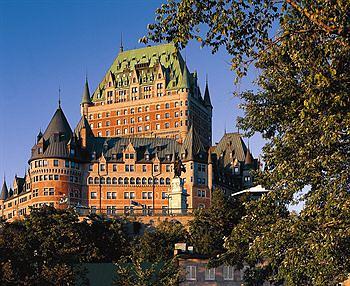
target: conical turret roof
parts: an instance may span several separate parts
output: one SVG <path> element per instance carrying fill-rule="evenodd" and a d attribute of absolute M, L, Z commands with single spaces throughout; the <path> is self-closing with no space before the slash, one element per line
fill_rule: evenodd
<path fill-rule="evenodd" d="M 45 140 L 46 140 L 52 136 L 54 134 L 58 134 L 56 133 L 68 135 L 67 136 L 69 139 L 72 135 L 72 131 L 68 122 L 60 106 L 59 106 L 52 118 L 43 136 Z"/>
<path fill-rule="evenodd" d="M 88 82 L 87 78 L 86 78 L 83 94 L 81 104 L 87 103 L 91 103 L 91 101 L 89 89 Z"/>
<path fill-rule="evenodd" d="M 8 191 L 7 185 L 5 180 L 4 179 L 3 185 L 1 190 L 0 199 L 1 200 L 5 200 L 7 199 L 9 194 Z"/>
<path fill-rule="evenodd" d="M 253 164 L 253 158 L 250 151 L 249 147 L 248 147 L 245 158 L 245 165 L 249 165 Z"/>

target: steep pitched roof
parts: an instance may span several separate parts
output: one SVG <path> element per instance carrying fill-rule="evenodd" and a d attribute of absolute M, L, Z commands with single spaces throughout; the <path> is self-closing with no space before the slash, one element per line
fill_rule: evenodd
<path fill-rule="evenodd" d="M 87 103 L 91 103 L 90 94 L 88 83 L 87 77 L 86 79 L 83 93 L 81 104 Z"/>
<path fill-rule="evenodd" d="M 184 62 L 182 74 L 181 83 L 180 82 L 179 88 L 184 88 L 189 89 L 190 87 L 190 85 L 188 73 L 186 65 L 186 62 Z"/>
<path fill-rule="evenodd" d="M 202 143 L 198 134 L 192 125 L 189 131 L 186 136 L 181 149 L 181 154 L 185 154 L 185 159 L 188 160 L 194 160 L 198 154 L 202 152 L 206 152 L 203 143 Z"/>
<path fill-rule="evenodd" d="M 112 73 L 115 77 L 117 82 L 124 86 L 129 86 L 131 82 L 131 78 L 137 74 L 136 80 L 138 80 L 140 75 L 139 73 L 134 71 L 142 70 L 144 71 L 143 78 L 147 81 L 143 81 L 145 84 L 154 81 L 156 74 L 154 74 L 154 67 L 159 66 L 163 73 L 167 75 L 166 87 L 172 89 L 178 89 L 182 84 L 185 62 L 182 57 L 180 52 L 176 48 L 174 44 L 168 43 L 170 44 L 164 44 L 123 51 L 118 54 L 111 66 L 107 71 L 103 79 L 94 92 L 91 98 L 92 102 L 97 102 L 105 99 L 103 91 Z M 189 87 L 193 81 L 192 76 L 188 75 L 187 78 Z M 187 68 L 186 71 L 188 73 Z"/>
<path fill-rule="evenodd" d="M 43 135 L 44 139 L 47 140 L 54 134 L 64 134 L 68 137 L 70 138 L 72 133 L 71 127 L 70 126 L 60 106 L 56 111 Z"/>
<path fill-rule="evenodd" d="M 93 136 L 93 133 L 91 129 L 90 125 L 87 120 L 85 116 L 82 116 L 79 121 L 77 125 L 74 130 L 74 134 L 78 137 L 82 129 L 85 128 L 87 133 L 87 136 Z"/>
<path fill-rule="evenodd" d="M 0 199 L 1 200 L 6 200 L 8 198 L 9 194 L 6 182 L 4 179 L 3 185 L 1 190 Z"/>
<path fill-rule="evenodd" d="M 212 107 L 210 96 L 209 91 L 208 84 L 208 80 L 206 80 L 206 83 L 204 97 L 204 102 L 205 106 Z"/>
<path fill-rule="evenodd" d="M 249 147 L 248 147 L 245 158 L 245 165 L 249 165 L 253 164 L 253 158 L 251 153 L 249 149 Z"/>

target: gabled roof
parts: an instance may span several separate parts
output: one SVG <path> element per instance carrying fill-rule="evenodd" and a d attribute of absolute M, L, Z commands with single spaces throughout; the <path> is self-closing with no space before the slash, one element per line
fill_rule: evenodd
<path fill-rule="evenodd" d="M 6 200 L 8 198 L 9 194 L 6 182 L 4 179 L 3 185 L 1 190 L 0 199 L 1 200 Z"/>
<path fill-rule="evenodd" d="M 54 134 L 63 134 L 67 136 L 67 138 L 70 138 L 72 134 L 72 131 L 70 126 L 60 106 L 59 106 L 52 118 L 46 130 L 43 135 L 44 139 L 47 140 Z"/>
<path fill-rule="evenodd" d="M 192 125 L 186 136 L 181 149 L 181 154 L 185 154 L 185 159 L 188 160 L 194 160 L 197 156 L 199 154 L 203 152 L 206 153 L 204 146 L 200 139 L 200 137 Z M 202 158 L 206 160 L 208 158 Z"/>

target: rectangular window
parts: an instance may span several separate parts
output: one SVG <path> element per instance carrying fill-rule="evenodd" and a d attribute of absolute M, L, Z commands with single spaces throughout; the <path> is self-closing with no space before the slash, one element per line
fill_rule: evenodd
<path fill-rule="evenodd" d="M 226 280 L 233 280 L 234 278 L 234 268 L 232 266 L 228 266 L 224 265 L 223 268 L 223 279 Z"/>
<path fill-rule="evenodd" d="M 206 267 L 205 272 L 205 280 L 215 280 L 215 268 L 207 269 Z"/>
<path fill-rule="evenodd" d="M 170 165 L 166 165 L 166 172 L 170 172 L 171 170 L 171 166 Z"/>
<path fill-rule="evenodd" d="M 146 172 L 147 170 L 146 165 L 142 165 L 142 172 Z"/>
<path fill-rule="evenodd" d="M 142 199 L 147 199 L 147 192 L 142 192 Z"/>
<path fill-rule="evenodd" d="M 59 175 L 54 175 L 54 180 L 59 180 Z"/>
<path fill-rule="evenodd" d="M 113 170 L 114 172 L 117 171 L 117 165 L 115 163 L 113 166 Z"/>
<path fill-rule="evenodd" d="M 53 164 L 55 167 L 59 166 L 59 161 L 58 160 L 54 160 L 53 163 Z"/>
<path fill-rule="evenodd" d="M 130 192 L 124 192 L 124 199 L 129 199 L 130 198 L 129 193 Z"/>
<path fill-rule="evenodd" d="M 107 192 L 107 199 L 112 199 L 112 195 L 111 192 Z"/>
<path fill-rule="evenodd" d="M 130 168 L 130 166 L 129 165 L 125 165 L 125 172 L 129 172 Z"/>
<path fill-rule="evenodd" d="M 69 168 L 69 164 L 70 165 L 68 160 L 66 160 L 65 163 L 65 167 L 68 168 Z"/>
<path fill-rule="evenodd" d="M 134 165 L 130 165 L 130 172 L 134 172 L 135 168 Z"/>
<path fill-rule="evenodd" d="M 100 171 L 105 171 L 105 164 L 100 164 Z"/>
<path fill-rule="evenodd" d="M 112 199 L 116 199 L 117 197 L 117 193 L 116 192 L 112 192 Z"/>
<path fill-rule="evenodd" d="M 44 196 L 47 196 L 48 194 L 48 188 L 44 188 Z"/>
<path fill-rule="evenodd" d="M 97 199 L 97 192 L 91 192 L 90 194 L 90 198 L 93 199 Z"/>
<path fill-rule="evenodd" d="M 153 193 L 152 192 L 148 192 L 148 199 L 152 199 L 153 197 Z"/>
<path fill-rule="evenodd" d="M 159 165 L 154 165 L 154 172 L 158 172 L 159 170 Z"/>
<path fill-rule="evenodd" d="M 162 192 L 162 199 L 167 199 L 167 193 L 166 192 Z"/>
<path fill-rule="evenodd" d="M 197 280 L 196 273 L 196 266 L 190 265 L 191 266 L 186 266 L 186 274 L 187 272 L 186 279 L 188 280 L 195 281 Z"/>
<path fill-rule="evenodd" d="M 134 192 L 130 192 L 130 199 L 135 199 L 135 193 Z"/>
<path fill-rule="evenodd" d="M 93 171 L 93 164 L 89 164 L 89 171 Z"/>
<path fill-rule="evenodd" d="M 49 195 L 52 196 L 54 195 L 54 188 L 49 188 Z"/>

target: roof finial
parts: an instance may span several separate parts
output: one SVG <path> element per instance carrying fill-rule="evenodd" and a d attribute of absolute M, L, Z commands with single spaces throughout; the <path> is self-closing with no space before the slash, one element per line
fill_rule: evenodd
<path fill-rule="evenodd" d="M 227 133 L 226 128 L 226 120 L 224 123 L 224 135 L 228 134 Z"/>
<path fill-rule="evenodd" d="M 59 85 L 58 94 L 58 106 L 60 110 L 61 107 L 61 90 Z"/>
<path fill-rule="evenodd" d="M 123 37 L 121 36 L 123 36 L 121 31 L 120 40 L 120 52 L 123 52 Z"/>
<path fill-rule="evenodd" d="M 208 74 L 206 72 L 206 85 L 208 85 Z"/>

